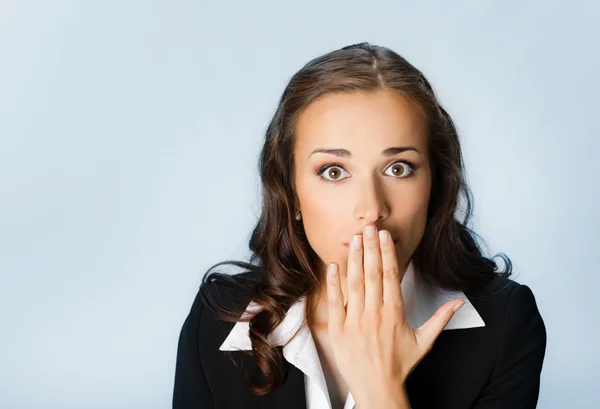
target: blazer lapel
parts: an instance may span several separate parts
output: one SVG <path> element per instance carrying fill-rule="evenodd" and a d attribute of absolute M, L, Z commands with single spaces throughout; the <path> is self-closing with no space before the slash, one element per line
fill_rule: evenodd
<path fill-rule="evenodd" d="M 288 311 L 283 321 L 267 338 L 283 353 L 286 372 L 284 382 L 271 393 L 262 397 L 263 409 L 307 409 L 307 392 L 311 397 L 311 404 L 319 407 L 330 404 L 328 391 L 316 348 L 309 329 L 305 324 L 304 310 L 306 297 L 301 297 Z M 454 298 L 462 298 L 466 303 L 452 318 L 444 330 L 452 330 L 466 328 L 484 327 L 485 323 L 464 293 L 430 288 L 416 273 L 412 260 L 402 281 L 402 293 L 405 305 L 406 318 L 412 328 L 417 328 L 427 321 L 441 305 Z M 248 334 L 249 322 L 237 322 L 220 347 L 221 351 L 251 350 L 251 343 Z M 256 364 L 250 355 L 243 354 L 247 365 L 252 365 L 256 374 L 261 374 Z M 258 305 L 251 300 L 245 314 L 259 309 Z M 353 403 L 353 397 L 349 394 L 349 402 Z M 307 376 L 311 382 L 304 384 Z"/>

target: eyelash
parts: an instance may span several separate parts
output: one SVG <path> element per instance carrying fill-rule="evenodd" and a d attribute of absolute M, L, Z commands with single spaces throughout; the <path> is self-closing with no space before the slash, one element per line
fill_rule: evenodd
<path fill-rule="evenodd" d="M 319 176 L 320 179 L 326 182 L 335 184 L 343 182 L 346 178 L 339 180 L 331 180 L 324 178 L 322 174 L 326 170 L 331 167 L 338 167 L 343 169 L 342 165 L 338 163 L 329 163 L 320 167 L 315 171 L 315 175 Z M 404 177 L 397 177 L 394 179 L 400 179 L 400 180 L 409 178 L 413 176 L 417 167 L 413 163 L 406 161 L 400 160 L 402 161 L 397 161 L 389 165 L 389 167 L 401 163 L 407 165 L 411 171 L 409 175 Z"/>

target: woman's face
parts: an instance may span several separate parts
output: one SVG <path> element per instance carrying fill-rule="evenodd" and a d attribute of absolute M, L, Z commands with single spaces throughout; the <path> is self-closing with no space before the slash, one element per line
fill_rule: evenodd
<path fill-rule="evenodd" d="M 381 229 L 388 230 L 396 241 L 396 251 L 400 268 L 406 268 L 424 233 L 431 185 L 430 167 L 428 162 L 426 123 L 407 99 L 391 90 L 379 90 L 374 92 L 328 94 L 311 103 L 298 118 L 295 149 L 295 183 L 304 229 L 310 245 L 322 261 L 320 273 L 323 278 L 327 263 L 336 261 L 344 272 L 347 265 L 348 244 L 353 234 L 362 232 L 363 225 L 373 221 Z"/>

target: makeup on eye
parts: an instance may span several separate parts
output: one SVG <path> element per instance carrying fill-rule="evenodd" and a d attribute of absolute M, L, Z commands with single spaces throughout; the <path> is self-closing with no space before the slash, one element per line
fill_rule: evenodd
<path fill-rule="evenodd" d="M 333 167 L 337 167 L 345 170 L 343 166 L 337 162 L 329 163 L 323 165 L 316 169 L 314 173 L 318 176 L 323 180 L 327 182 L 335 183 L 343 181 L 345 179 L 334 180 L 323 177 L 323 173 L 328 169 Z M 395 178 L 400 179 L 405 179 L 413 176 L 417 168 L 417 166 L 411 162 L 404 160 L 399 160 L 389 165 L 386 169 L 387 169 L 395 165 L 401 164 L 405 165 L 409 168 L 410 172 L 408 175 Z"/>

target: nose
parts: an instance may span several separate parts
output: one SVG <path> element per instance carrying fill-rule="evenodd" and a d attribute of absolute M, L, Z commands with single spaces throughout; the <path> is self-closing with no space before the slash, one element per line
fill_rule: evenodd
<path fill-rule="evenodd" d="M 366 224 L 372 222 L 377 223 L 379 220 L 387 218 L 389 214 L 389 207 L 383 190 L 379 181 L 373 178 L 368 178 L 361 185 L 358 190 L 357 194 L 355 210 L 355 218 Z"/>

